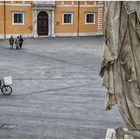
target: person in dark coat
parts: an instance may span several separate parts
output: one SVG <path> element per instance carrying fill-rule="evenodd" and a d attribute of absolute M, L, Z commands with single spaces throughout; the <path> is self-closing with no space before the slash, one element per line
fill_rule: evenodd
<path fill-rule="evenodd" d="M 20 36 L 19 40 L 19 44 L 20 50 L 22 47 L 23 41 L 24 41 L 21 35 Z"/>
<path fill-rule="evenodd" d="M 18 35 L 15 41 L 16 49 L 18 50 L 20 46 L 19 39 L 20 39 Z"/>
<path fill-rule="evenodd" d="M 10 47 L 10 49 L 13 49 L 14 41 L 14 39 L 12 35 L 9 39 Z"/>

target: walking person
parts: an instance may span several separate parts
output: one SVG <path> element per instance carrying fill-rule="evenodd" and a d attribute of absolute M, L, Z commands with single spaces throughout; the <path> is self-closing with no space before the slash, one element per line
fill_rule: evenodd
<path fill-rule="evenodd" d="M 12 35 L 9 39 L 10 49 L 13 49 L 14 41 L 14 39 Z"/>
<path fill-rule="evenodd" d="M 19 40 L 19 44 L 20 50 L 21 50 L 23 42 L 24 41 L 21 35 L 20 36 Z"/>
<path fill-rule="evenodd" d="M 16 49 L 18 50 L 20 46 L 20 42 L 19 44 L 20 41 L 18 40 L 20 39 L 18 35 L 15 41 Z"/>

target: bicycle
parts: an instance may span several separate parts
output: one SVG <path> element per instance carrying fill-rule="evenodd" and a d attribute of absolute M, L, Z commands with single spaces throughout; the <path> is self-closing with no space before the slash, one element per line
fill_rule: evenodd
<path fill-rule="evenodd" d="M 0 78 L 0 86 L 1 92 L 5 95 L 10 95 L 12 92 L 12 87 L 9 85 L 12 84 L 12 77 L 10 76 L 8 77 Z"/>

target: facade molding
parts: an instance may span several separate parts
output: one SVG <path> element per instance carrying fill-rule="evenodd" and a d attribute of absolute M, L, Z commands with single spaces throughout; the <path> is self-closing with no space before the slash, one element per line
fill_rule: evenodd
<path fill-rule="evenodd" d="M 12 36 L 15 38 L 20 35 L 22 35 L 22 37 L 27 38 L 33 37 L 33 34 L 24 34 L 20 33 L 22 34 L 18 33 L 20 34 L 6 34 L 6 39 L 8 39 Z M 4 34 L 0 34 L 0 39 L 4 39 Z"/>
<path fill-rule="evenodd" d="M 78 7 L 78 5 L 64 5 L 60 4 L 62 5 L 56 5 L 56 7 Z M 79 5 L 79 7 L 84 7 L 82 8 L 86 7 L 84 8 L 89 7 L 99 7 L 99 5 Z"/>
<path fill-rule="evenodd" d="M 98 37 L 99 35 L 103 35 L 105 33 L 101 32 L 97 32 Z"/>
<path fill-rule="evenodd" d="M 38 10 L 41 9 L 39 10 L 43 9 L 47 10 L 45 9 L 50 10 L 55 10 L 56 6 L 54 1 L 53 0 L 51 1 L 33 1 L 32 6 L 34 10 Z"/>
<path fill-rule="evenodd" d="M 4 34 L 0 34 L 0 39 L 4 39 L 5 35 L 4 37 Z"/>
<path fill-rule="evenodd" d="M 55 35 L 59 37 L 60 36 L 61 37 L 65 36 L 63 37 L 68 37 L 71 36 L 69 37 L 74 36 L 92 36 L 103 35 L 103 32 L 102 34 L 98 34 L 98 32 L 82 32 L 76 33 L 77 32 L 73 33 L 56 33 Z"/>
<path fill-rule="evenodd" d="M 55 35 L 59 37 L 59 36 L 61 37 L 65 36 L 63 37 L 73 36 L 77 36 L 77 33 L 72 33 L 74 32 L 70 33 L 55 33 Z"/>
<path fill-rule="evenodd" d="M 80 31 L 79 36 L 97 36 L 97 32 L 81 32 Z"/>
<path fill-rule="evenodd" d="M 21 3 L 22 4 L 16 3 L 6 3 L 5 6 L 33 6 L 31 4 Z M 0 3 L 0 6 L 4 6 L 4 4 L 2 3 Z"/>

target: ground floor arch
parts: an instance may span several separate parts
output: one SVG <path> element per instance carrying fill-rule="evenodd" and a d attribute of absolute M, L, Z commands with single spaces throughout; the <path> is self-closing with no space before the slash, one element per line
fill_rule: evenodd
<path fill-rule="evenodd" d="M 49 26 L 48 22 L 49 23 L 48 19 L 49 21 L 48 14 L 44 11 L 42 11 L 38 13 L 37 18 L 37 34 L 40 36 L 48 36 Z"/>
<path fill-rule="evenodd" d="M 54 30 L 54 10 L 40 9 L 36 9 L 34 10 L 33 11 L 33 37 L 35 37 L 35 38 L 40 36 L 41 38 L 41 36 L 48 37 L 55 37 Z"/>

